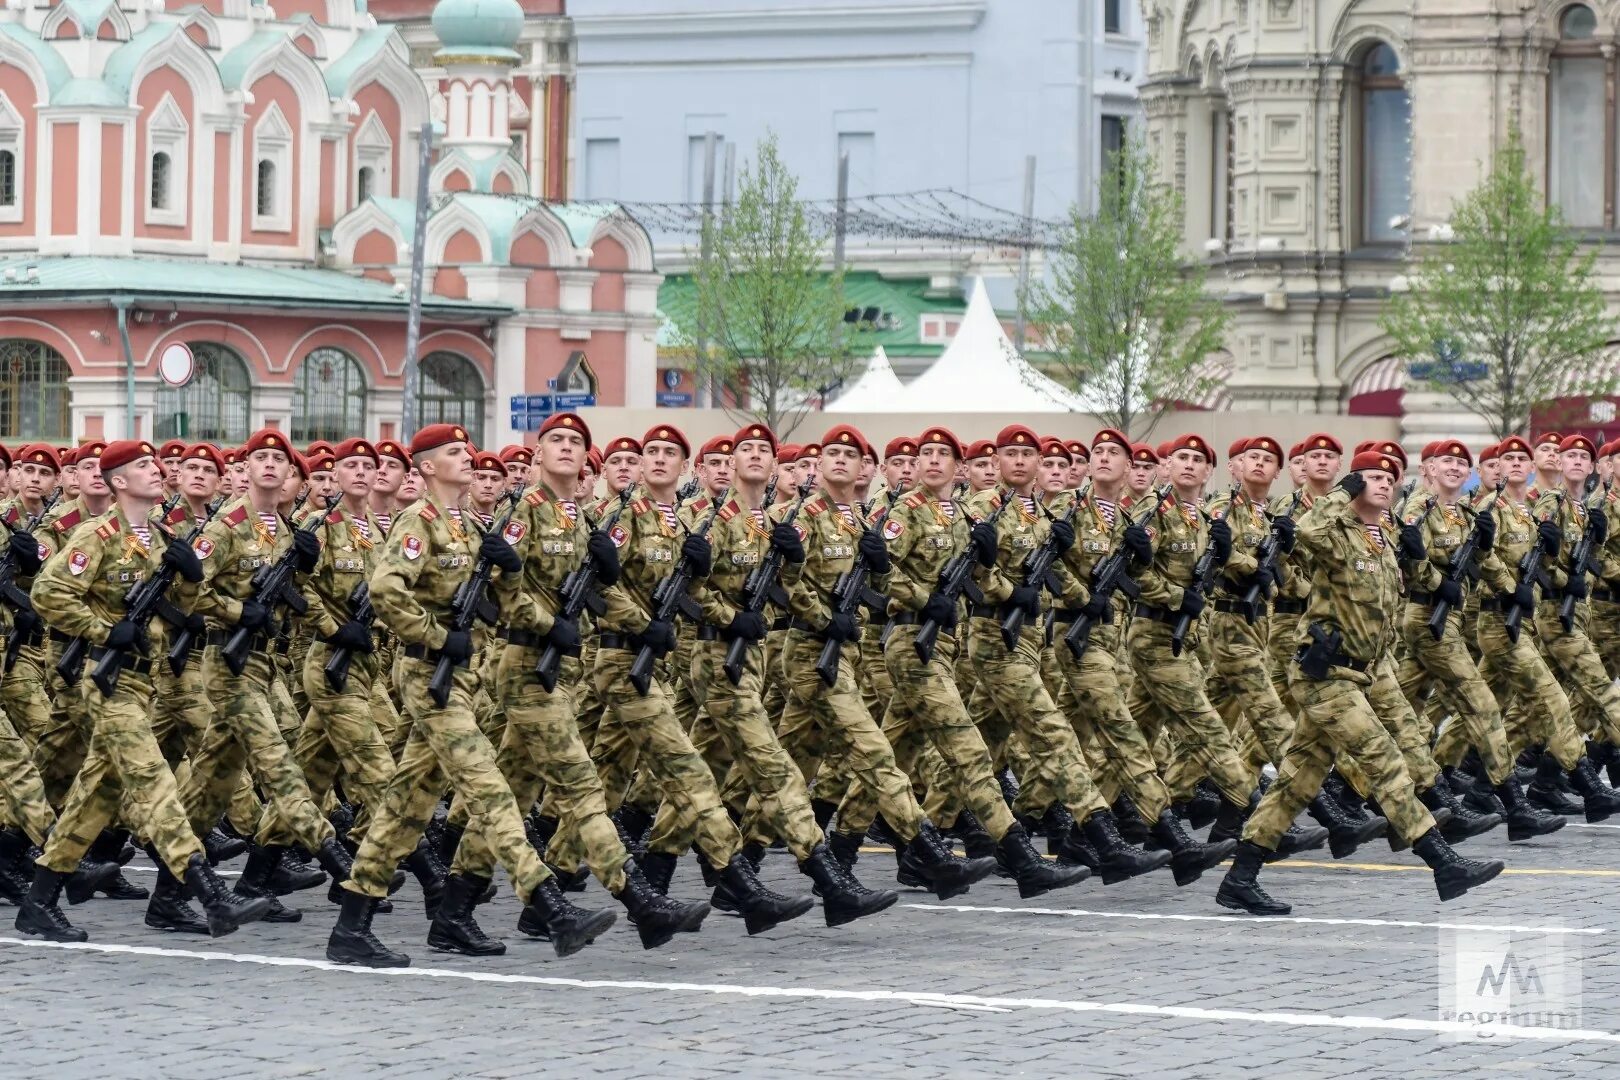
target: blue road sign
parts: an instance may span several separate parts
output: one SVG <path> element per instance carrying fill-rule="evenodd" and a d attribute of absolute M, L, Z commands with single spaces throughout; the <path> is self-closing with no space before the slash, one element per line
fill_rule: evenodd
<path fill-rule="evenodd" d="M 690 393 L 679 392 L 673 393 L 661 392 L 656 395 L 658 407 L 675 408 L 684 408 L 691 407 L 693 399 Z"/>
<path fill-rule="evenodd" d="M 596 402 L 594 393 L 559 393 L 551 396 L 554 410 L 559 412 L 594 406 Z"/>

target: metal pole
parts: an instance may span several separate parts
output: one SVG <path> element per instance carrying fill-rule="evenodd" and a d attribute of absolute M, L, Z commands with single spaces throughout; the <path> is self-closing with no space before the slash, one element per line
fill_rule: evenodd
<path fill-rule="evenodd" d="M 713 213 L 715 197 L 716 171 L 717 133 L 711 130 L 704 135 L 703 204 L 703 230 L 700 246 L 700 259 L 706 267 L 712 253 L 711 235 L 713 227 Z M 695 404 L 700 407 L 714 404 L 720 400 L 718 376 L 711 376 L 707 383 L 700 377 L 695 377 Z M 707 358 L 709 345 L 705 330 L 700 321 L 698 343 L 698 355 L 701 361 Z"/>
<path fill-rule="evenodd" d="M 113 301 L 117 315 L 117 324 L 125 361 L 125 380 L 126 414 L 125 437 L 132 440 L 138 438 L 136 407 L 135 376 L 135 362 L 131 340 L 128 329 L 128 317 L 131 301 L 129 297 L 117 297 Z"/>
<path fill-rule="evenodd" d="M 836 196 L 836 207 L 833 264 L 834 273 L 841 271 L 844 265 L 849 171 L 849 155 L 847 151 L 840 154 L 838 166 Z"/>
<path fill-rule="evenodd" d="M 432 155 L 432 122 L 423 123 L 419 137 L 419 162 L 417 182 L 415 224 L 412 243 L 409 303 L 406 332 L 404 378 L 400 439 L 407 444 L 416 432 L 418 419 L 419 368 L 417 354 L 420 339 L 422 299 L 425 273 L 425 237 L 429 208 L 429 179 Z"/>
<path fill-rule="evenodd" d="M 728 142 L 725 147 L 723 170 L 724 181 L 723 186 L 722 219 L 724 221 L 734 199 L 736 174 L 735 173 L 735 143 Z"/>
<path fill-rule="evenodd" d="M 1020 251 L 1019 264 L 1017 308 L 1015 322 L 1014 345 L 1021 354 L 1024 350 L 1026 333 L 1026 294 L 1028 289 L 1031 261 L 1030 245 L 1032 240 L 1035 186 L 1036 157 L 1029 154 L 1026 158 L 1022 209 L 1024 230 L 1024 243 Z"/>

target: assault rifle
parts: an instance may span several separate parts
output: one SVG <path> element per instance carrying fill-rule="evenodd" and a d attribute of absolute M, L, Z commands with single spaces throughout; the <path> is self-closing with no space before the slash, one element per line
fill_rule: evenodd
<path fill-rule="evenodd" d="M 1546 554 L 1538 536 L 1536 541 L 1519 561 L 1519 582 L 1534 585 L 1540 581 L 1542 574 L 1541 565 Z M 1517 643 L 1524 617 L 1533 612 L 1516 603 L 1509 603 L 1504 619 L 1504 628 L 1512 643 Z M 1554 493 L 1554 514 L 1558 514 L 1566 493 L 1559 491 Z"/>
<path fill-rule="evenodd" d="M 1240 602 L 1246 622 L 1252 624 L 1256 621 L 1263 601 L 1269 598 L 1272 590 L 1280 547 L 1279 533 L 1275 522 L 1281 518 L 1290 518 L 1302 500 L 1305 489 L 1301 487 L 1295 491 L 1286 509 L 1273 520 L 1272 527 L 1266 538 L 1262 540 L 1257 552 L 1257 571 Z"/>
<path fill-rule="evenodd" d="M 1491 510 L 1505 486 L 1505 481 L 1498 481 L 1495 490 L 1485 504 L 1479 508 L 1468 535 L 1453 555 L 1446 579 L 1455 582 L 1460 588 L 1466 580 L 1477 573 L 1474 565 L 1481 543 L 1481 518 Z M 1432 638 L 1438 642 L 1442 637 L 1452 605 L 1444 599 L 1435 599 L 1427 625 Z"/>
<path fill-rule="evenodd" d="M 775 599 L 779 606 L 786 607 L 786 598 L 777 582 L 785 559 L 780 550 L 772 544 L 765 556 L 748 576 L 744 586 L 744 611 L 756 614 L 763 612 L 768 602 Z M 734 685 L 740 685 L 745 657 L 749 643 L 741 637 L 730 642 L 722 667 L 729 681 Z M 813 490 L 813 482 L 807 479 L 797 487 L 797 497 L 784 518 L 784 523 L 793 525 L 805 501 Z M 769 509 L 774 493 L 775 477 L 767 487 L 763 507 Z"/>
<path fill-rule="evenodd" d="M 866 584 L 870 571 L 858 551 L 851 569 L 841 574 L 834 586 L 832 600 L 832 608 L 835 614 L 852 615 L 875 594 Z M 816 673 L 824 685 L 830 688 L 836 684 L 842 645 L 840 641 L 829 639 L 824 644 L 815 667 Z M 863 535 L 882 523 L 891 511 L 900 494 L 898 490 L 888 492 L 883 512 L 876 521 L 868 523 L 864 511 L 861 516 Z"/>
<path fill-rule="evenodd" d="M 451 600 L 449 628 L 451 632 L 468 632 L 476 619 L 480 619 L 489 625 L 494 625 L 499 612 L 486 595 L 493 568 L 489 560 L 481 555 L 474 566 L 472 573 L 457 589 Z M 429 683 L 429 692 L 438 707 L 443 708 L 448 704 L 456 662 L 448 657 L 440 655 Z M 522 487 L 515 487 L 502 496 L 507 504 L 506 513 L 490 527 L 497 533 L 504 533 L 522 494 Z"/>
<path fill-rule="evenodd" d="M 14 622 L 18 616 L 35 616 L 30 596 L 15 584 L 16 564 L 8 550 L 0 559 L 0 602 L 13 611 Z M 59 486 L 42 503 L 40 510 L 19 527 L 0 517 L 0 521 L 11 534 L 20 533 L 31 537 L 41 521 L 61 498 L 62 490 Z M 13 633 L 9 635 L 4 656 L 3 672 L 10 673 L 27 639 L 34 635 L 17 633 L 14 626 Z"/>
<path fill-rule="evenodd" d="M 1213 543 L 1207 543 L 1194 568 L 1192 581 L 1189 588 L 1202 596 L 1207 596 L 1212 588 L 1219 568 L 1215 563 L 1215 551 Z M 1172 656 L 1179 656 L 1192 623 L 1192 616 L 1183 610 L 1179 613 L 1171 635 Z M 1232 485 L 1227 505 L 1220 518 L 1212 518 L 1212 522 L 1225 520 L 1235 503 L 1240 490 L 1239 485 Z"/>
<path fill-rule="evenodd" d="M 559 618 L 577 619 L 586 608 L 600 616 L 606 609 L 596 590 L 597 572 L 594 562 L 588 557 L 566 576 L 559 590 Z M 562 652 L 553 644 L 548 643 L 542 651 L 535 668 L 535 674 L 548 693 L 554 691 L 558 677 Z M 622 490 L 615 508 L 595 531 L 610 534 L 632 498 L 634 489 L 633 485 Z"/>
<path fill-rule="evenodd" d="M 296 546 L 290 546 L 276 561 L 260 567 L 250 580 L 251 598 L 263 606 L 273 615 L 275 608 L 284 604 L 295 614 L 301 615 L 308 611 L 308 602 L 292 585 L 296 567 Z M 262 631 L 239 626 L 233 630 L 221 652 L 222 658 L 233 675 L 240 677 L 251 655 L 253 640 Z M 316 514 L 294 531 L 313 531 L 324 519 L 324 514 Z M 301 498 L 283 520 L 292 529 L 291 515 L 296 513 L 302 502 Z M 334 495 L 328 502 L 328 507 L 338 500 Z"/>
<path fill-rule="evenodd" d="M 683 556 L 670 573 L 663 578 L 655 588 L 651 599 L 654 606 L 653 620 L 672 623 L 680 612 L 695 571 L 689 560 Z M 629 680 L 643 698 L 650 692 L 653 670 L 657 657 L 651 645 L 642 643 L 629 669 Z M 691 534 L 705 538 L 711 528 L 720 508 L 730 496 L 729 487 L 713 504 L 708 513 Z"/>
<path fill-rule="evenodd" d="M 1598 546 L 1597 533 L 1597 515 L 1603 512 L 1602 508 L 1603 502 L 1613 484 L 1611 480 L 1603 483 L 1600 491 L 1595 493 L 1582 504 L 1587 512 L 1587 522 L 1581 538 L 1572 552 L 1570 578 L 1571 584 L 1578 577 L 1584 579 L 1592 568 L 1592 560 Z M 1572 632 L 1577 598 L 1566 586 L 1560 605 L 1559 616 L 1561 625 L 1566 633 Z"/>
<path fill-rule="evenodd" d="M 173 675 L 179 676 L 186 667 L 195 644 L 195 635 L 183 625 L 176 629 L 173 642 L 166 656 L 166 660 Z M 207 522 L 215 516 L 226 500 L 223 496 L 206 505 L 206 512 L 202 523 L 196 526 L 188 538 L 188 543 L 193 544 Z"/>
<path fill-rule="evenodd" d="M 1024 585 L 1040 589 L 1045 587 L 1052 568 L 1059 556 L 1049 533 L 1047 540 L 1026 558 L 1024 566 Z M 1004 616 L 1001 623 L 1001 635 L 1006 649 L 1010 652 L 1016 648 L 1027 613 L 1021 606 L 1013 606 Z M 1077 495 L 1064 516 L 1053 520 L 1072 524 L 1082 500 L 1089 496 L 1090 481 Z M 1009 493 L 1012 498 L 1018 497 Z"/>
<path fill-rule="evenodd" d="M 937 591 L 954 605 L 958 603 L 971 581 L 976 560 L 971 542 L 967 548 L 958 554 L 941 570 Z M 942 626 L 930 618 L 922 623 L 914 640 L 914 647 L 922 664 L 930 663 Z M 1003 492 L 1003 497 L 996 509 L 981 522 L 973 522 L 962 503 L 957 502 L 959 513 L 970 523 L 970 530 L 980 524 L 987 524 L 994 527 L 1002 514 L 1016 497 L 1011 491 Z"/>
<path fill-rule="evenodd" d="M 1134 598 L 1140 590 L 1129 574 L 1131 556 L 1122 546 L 1095 567 L 1092 577 L 1091 590 L 1094 602 L 1099 597 L 1110 603 L 1115 592 L 1123 592 L 1127 597 Z M 1064 642 L 1076 659 L 1083 658 L 1096 620 L 1082 612 L 1071 624 L 1064 637 Z M 1157 510 L 1172 489 L 1167 484 L 1156 490 L 1152 499 L 1144 501 L 1144 508 L 1139 516 L 1127 519 L 1128 525 L 1140 525 Z"/>

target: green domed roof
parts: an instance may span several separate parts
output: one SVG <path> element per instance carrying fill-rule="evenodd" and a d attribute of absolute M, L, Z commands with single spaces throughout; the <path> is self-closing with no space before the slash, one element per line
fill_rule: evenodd
<path fill-rule="evenodd" d="M 431 20 L 434 31 L 441 44 L 440 55 L 485 57 L 493 59 L 519 59 L 513 48 L 519 40 L 523 29 L 524 14 L 517 0 L 439 0 L 433 10 Z"/>

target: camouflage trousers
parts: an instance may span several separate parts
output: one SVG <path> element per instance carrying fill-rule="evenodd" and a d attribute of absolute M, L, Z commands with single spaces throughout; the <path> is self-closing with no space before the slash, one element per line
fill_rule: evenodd
<path fill-rule="evenodd" d="M 779 741 L 761 699 L 765 650 L 755 643 L 746 650 L 740 681 L 734 687 L 722 669 L 729 644 L 725 639 L 698 642 L 691 662 L 690 681 L 702 716 L 724 747 L 731 771 L 739 775 L 747 795 L 741 830 L 744 839 L 764 843 L 780 838 L 797 860 L 805 860 L 823 837 L 811 810 L 803 776 Z M 676 836 L 665 842 L 671 845 L 689 837 Z"/>
<path fill-rule="evenodd" d="M 1110 774 L 1117 778 L 1123 791 L 1147 821 L 1155 821 L 1170 804 L 1170 793 L 1158 771 L 1153 752 L 1126 704 L 1126 694 L 1120 682 L 1116 648 L 1121 634 L 1116 624 L 1098 625 L 1093 629 L 1088 647 L 1078 660 L 1063 641 L 1071 624 L 1060 620 L 1054 628 L 1058 662 L 1074 702 L 1069 713 L 1077 734 L 1098 747 Z"/>
<path fill-rule="evenodd" d="M 1211 629 L 1215 677 L 1212 683 L 1219 688 L 1214 704 L 1231 730 L 1240 716 L 1247 721 L 1266 761 L 1275 765 L 1281 761 L 1293 732 L 1294 719 L 1277 693 L 1271 680 L 1269 644 L 1269 617 L 1261 616 L 1252 625 L 1240 614 L 1218 611 L 1212 616 Z"/>
<path fill-rule="evenodd" d="M 971 620 L 975 667 L 979 676 L 968 708 L 969 716 L 983 716 L 989 733 L 985 742 L 993 747 L 1008 740 L 1016 730 L 1028 755 L 1019 774 L 1020 790 L 1013 809 L 1019 817 L 1041 818 L 1054 802 L 1060 802 L 1081 822 L 1106 806 L 1088 769 L 1074 728 L 1052 699 L 1041 677 L 1044 632 L 1037 620 L 1033 627 L 1026 625 L 1012 650 L 1006 649 L 998 619 L 977 617 Z"/>
<path fill-rule="evenodd" d="M 240 783 L 242 770 L 247 767 L 268 802 L 255 830 L 255 842 L 260 845 L 302 845 L 312 851 L 334 835 L 332 827 L 316 806 L 302 773 L 294 762 L 275 710 L 274 679 L 269 659 L 262 651 L 254 651 L 240 676 L 230 673 L 219 646 L 209 646 L 203 656 L 203 672 L 208 694 L 216 709 L 193 758 L 191 774 L 180 793 L 195 832 L 203 836 L 217 820 Z"/>
<path fill-rule="evenodd" d="M 362 810 L 349 836 L 357 842 L 383 798 L 396 766 L 379 724 L 372 684 L 379 678 L 375 656 L 358 654 L 352 658 L 344 690 L 333 691 L 323 672 L 333 650 L 323 642 L 313 642 L 307 650 L 301 681 L 310 708 L 294 747 L 294 759 L 304 773 L 312 797 L 319 803 L 331 792 L 340 774 L 346 796 Z"/>
<path fill-rule="evenodd" d="M 1538 607 L 1535 620 L 1537 633 L 1571 700 L 1584 703 L 1586 715 L 1594 726 L 1589 733 L 1613 745 L 1620 745 L 1620 690 L 1615 687 L 1587 631 L 1590 603 L 1577 604 L 1572 631 L 1565 632 L 1560 621 L 1557 601 L 1544 601 Z"/>
<path fill-rule="evenodd" d="M 1207 775 L 1229 803 L 1246 807 L 1253 786 L 1248 772 L 1234 751 L 1226 725 L 1207 698 L 1205 670 L 1190 645 L 1176 656 L 1171 648 L 1172 626 L 1143 615 L 1132 620 L 1128 636 L 1131 659 L 1137 675 L 1126 702 L 1130 713 L 1143 727 L 1144 735 L 1151 740 L 1165 731 L 1175 760 L 1168 764 L 1171 770 L 1183 759 L 1190 759 L 1198 774 L 1185 773 L 1190 780 Z M 1171 795 L 1179 799 L 1191 796 L 1191 783 L 1184 788 L 1170 784 Z"/>
<path fill-rule="evenodd" d="M 1293 694 L 1303 710 L 1277 777 L 1245 824 L 1243 839 L 1272 851 L 1300 812 L 1317 794 L 1336 753 L 1356 761 L 1370 781 L 1371 791 L 1394 832 L 1410 843 L 1434 827 L 1433 817 L 1418 799 L 1400 753 L 1365 696 L 1366 677 L 1342 668 L 1330 669 L 1330 678 L 1312 681 L 1295 667 L 1292 673 Z"/>
<path fill-rule="evenodd" d="M 1431 788 L 1440 774 L 1440 768 L 1430 750 L 1430 729 L 1416 713 L 1402 691 L 1397 678 L 1395 661 L 1388 653 L 1377 660 L 1370 671 L 1371 682 L 1362 692 L 1401 753 L 1407 772 L 1418 792 Z M 1339 753 L 1334 766 L 1355 790 L 1365 796 L 1372 792 L 1371 782 L 1358 761 L 1349 754 Z"/>
<path fill-rule="evenodd" d="M 153 731 L 166 760 L 174 772 L 177 785 L 183 791 L 191 774 L 190 757 L 199 750 L 213 712 L 199 655 L 194 655 L 178 677 L 173 675 L 165 662 L 159 661 L 153 677 L 154 688 L 152 712 Z M 231 795 L 225 815 L 236 830 L 250 836 L 263 814 L 263 806 L 254 791 L 251 776 L 244 770 L 239 775 L 237 786 Z"/>
<path fill-rule="evenodd" d="M 410 732 L 396 770 L 355 857 L 347 890 L 374 898 L 384 898 L 399 863 L 416 848 L 447 785 L 465 803 L 470 817 L 466 838 L 478 832 L 512 880 L 514 890 L 523 903 L 550 874 L 528 840 L 517 803 L 497 765 L 495 748 L 477 725 L 473 703 L 476 679 L 467 668 L 455 669 L 447 704 L 440 709 L 428 690 L 437 662 L 406 657 L 402 650 L 398 665 L 400 691 Z"/>
<path fill-rule="evenodd" d="M 1452 610 L 1440 639 L 1435 641 L 1427 626 L 1431 610 L 1428 605 L 1407 603 L 1402 629 L 1408 656 L 1399 665 L 1397 677 L 1402 691 L 1415 712 L 1424 710 L 1432 690 L 1439 699 L 1441 707 L 1452 715 L 1453 723 L 1462 723 L 1468 743 L 1476 748 L 1492 785 L 1503 783 L 1511 775 L 1512 759 L 1508 752 L 1501 710 L 1461 637 L 1462 613 Z"/>
<path fill-rule="evenodd" d="M 4 715 L 0 715 L 0 809 L 4 810 L 6 824 L 19 826 L 36 845 L 43 845 L 47 834 L 56 822 L 56 817 L 46 796 L 43 784 L 28 748 Z"/>
<path fill-rule="evenodd" d="M 690 845 L 672 846 L 677 838 L 694 837 L 698 848 L 713 868 L 723 869 L 740 848 L 740 837 L 721 801 L 717 783 L 675 715 L 671 695 L 661 679 L 654 677 L 644 698 L 630 682 L 629 671 L 635 656 L 633 649 L 598 647 L 593 678 L 605 712 L 597 743 L 615 729 L 630 743 L 634 761 L 646 769 L 661 801 L 647 850 L 679 855 Z M 613 808 L 612 791 L 607 790 L 608 806 Z"/>
<path fill-rule="evenodd" d="M 814 671 L 824 644 L 817 638 L 797 630 L 788 632 L 781 670 L 786 681 L 787 698 L 781 726 L 783 745 L 799 761 L 793 738 L 813 737 L 834 771 L 842 771 L 865 788 L 892 829 L 905 842 L 918 835 L 923 817 L 909 778 L 897 765 L 894 749 L 869 712 L 860 690 L 851 658 L 857 649 L 846 642 L 840 651 L 834 685 L 828 688 Z M 817 788 L 816 798 L 826 797 Z"/>
<path fill-rule="evenodd" d="M 1522 624 L 1517 643 L 1509 638 L 1500 613 L 1484 612 L 1475 631 L 1482 656 L 1481 671 L 1505 714 L 1514 713 L 1521 719 L 1509 729 L 1517 736 L 1509 739 L 1509 754 L 1515 754 L 1533 743 L 1545 745 L 1565 770 L 1573 767 L 1585 753 L 1585 746 L 1571 719 L 1569 700 L 1537 648 L 1534 626 Z M 1460 764 L 1468 746 L 1455 722 L 1441 732 L 1434 754 L 1443 763 L 1454 766 Z"/>
<path fill-rule="evenodd" d="M 575 692 L 582 675 L 577 657 L 564 657 L 554 691 L 547 693 L 534 671 L 541 649 L 508 643 L 494 671 L 494 696 L 505 719 L 505 729 L 495 759 L 520 811 L 535 805 L 543 789 L 558 826 L 546 850 L 553 863 L 571 871 L 585 864 L 609 892 L 617 895 L 625 886 L 624 866 L 630 858 L 607 811 L 606 802 L 597 772 L 580 737 L 575 720 Z M 452 870 L 486 879 L 492 874 L 498 855 L 483 831 L 468 830 L 457 850 Z M 457 795 L 457 803 L 465 805 L 465 797 Z"/>
<path fill-rule="evenodd" d="M 990 752 L 958 693 L 954 671 L 958 643 L 952 633 L 941 631 L 929 662 L 924 663 L 915 650 L 918 625 L 898 625 L 883 656 L 890 693 L 882 732 L 893 746 L 897 765 L 910 776 L 926 780 L 930 795 L 942 788 L 949 793 L 953 821 L 955 807 L 965 807 L 977 817 L 993 838 L 999 840 L 1015 822 L 993 774 Z M 853 783 L 838 811 L 839 831 L 849 834 L 863 834 L 875 818 L 878 803 L 867 788 Z M 935 820 L 935 825 L 946 826 L 951 821 Z"/>
<path fill-rule="evenodd" d="M 1597 650 L 1604 669 L 1611 676 L 1620 675 L 1620 602 L 1593 597 L 1589 602 L 1590 613 L 1586 625 L 1588 638 Z M 1604 741 L 1609 741 L 1606 730 L 1598 709 L 1578 696 L 1571 702 L 1577 727 L 1583 732 L 1590 734 L 1595 733 Z M 1603 588 L 1609 590 L 1607 595 L 1614 596 L 1620 591 L 1607 584 Z"/>
<path fill-rule="evenodd" d="M 111 697 L 104 697 L 92 685 L 90 702 L 92 733 L 85 761 L 68 793 L 62 816 L 45 847 L 41 862 L 58 873 L 70 873 L 103 830 L 121 818 L 139 836 L 154 846 L 173 875 L 183 880 L 188 860 L 203 849 L 178 797 L 176 781 L 157 744 L 150 722 L 152 684 L 148 674 L 130 667 L 123 671 Z"/>
<path fill-rule="evenodd" d="M 51 806 L 60 808 L 86 753 L 87 734 L 83 729 L 62 723 L 60 715 L 53 715 L 53 696 L 55 691 L 65 688 L 54 672 L 55 650 L 49 640 L 43 644 L 22 647 L 12 670 L 0 682 L 0 696 L 14 728 L 29 748 Z"/>

